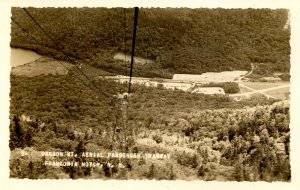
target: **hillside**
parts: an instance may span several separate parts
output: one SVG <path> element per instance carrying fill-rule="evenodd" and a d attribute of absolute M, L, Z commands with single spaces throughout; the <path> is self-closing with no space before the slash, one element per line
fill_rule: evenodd
<path fill-rule="evenodd" d="M 53 167 L 44 165 L 45 160 L 60 159 L 55 157 L 42 157 L 39 151 L 71 151 L 79 153 L 84 151 L 109 152 L 113 144 L 116 152 L 124 151 L 112 141 L 113 109 L 109 104 L 110 100 L 102 95 L 95 95 L 78 81 L 66 75 L 45 75 L 32 77 L 16 76 L 12 75 L 11 79 L 10 134 L 10 141 L 9 145 L 11 150 L 10 165 L 10 176 L 14 178 L 20 178 L 41 179 L 46 178 L 55 179 L 59 178 L 118 179 L 152 179 L 209 180 L 286 181 L 290 180 L 289 149 L 289 104 L 276 103 L 263 97 L 258 97 L 236 102 L 227 97 L 193 94 L 156 88 L 149 88 L 142 86 L 133 86 L 133 92 L 129 102 L 126 134 L 127 138 L 126 149 L 129 153 L 152 153 L 171 154 L 170 160 L 143 159 L 109 159 L 113 163 L 123 163 L 126 167 L 122 169 L 107 170 L 107 164 L 102 168 L 81 167 Z M 96 81 L 97 85 L 110 94 L 114 94 L 121 88 L 126 87 L 107 81 Z M 78 158 L 82 161 L 96 160 L 100 162 L 107 163 L 106 159 Z M 25 150 L 30 156 L 19 156 Z"/>
<path fill-rule="evenodd" d="M 142 65 L 136 65 L 134 76 L 171 78 L 171 74 L 180 73 L 200 74 L 206 72 L 211 72 L 231 70 L 251 70 L 251 63 L 256 64 L 259 69 L 255 69 L 254 74 L 265 75 L 270 75 L 275 72 L 288 73 L 290 66 L 289 58 L 290 50 L 289 40 L 290 36 L 290 30 L 286 25 L 288 15 L 287 10 L 281 9 L 276 10 L 264 9 L 178 9 L 142 8 L 139 12 L 139 19 L 137 36 L 136 55 L 155 62 Z M 122 8 L 107 9 L 103 8 L 80 8 L 76 9 L 60 8 L 29 8 L 28 10 L 68 55 L 75 59 L 79 59 L 86 63 L 110 72 L 129 75 L 129 65 L 119 63 L 123 61 L 112 59 L 118 53 L 130 53 L 131 47 L 133 20 L 133 9 L 126 9 L 126 20 Z M 62 54 L 56 51 L 52 43 L 25 13 L 22 9 L 12 8 L 12 16 L 46 46 L 48 50 L 54 53 L 58 59 L 66 59 Z M 11 46 L 34 50 L 40 54 L 49 55 L 49 53 L 29 39 L 16 25 L 12 23 Z M 126 52 L 124 42 L 125 29 L 126 31 Z"/>
<path fill-rule="evenodd" d="M 27 9 L 73 60 L 68 60 L 38 28 L 21 8 L 12 8 L 12 17 L 34 35 L 46 48 L 41 47 L 27 37 L 16 25 L 12 23 L 11 46 L 33 50 L 43 56 L 30 63 L 13 68 L 10 77 L 10 134 L 9 147 L 11 151 L 9 165 L 11 178 L 48 179 L 77 178 L 90 179 L 132 179 L 246 181 L 291 181 L 290 158 L 290 119 L 289 100 L 281 101 L 256 91 L 270 89 L 269 96 L 288 96 L 289 83 L 277 84 L 250 82 L 242 82 L 242 76 L 238 75 L 239 83 L 221 81 L 194 86 L 196 87 L 223 87 L 227 94 L 199 94 L 164 88 L 161 84 L 156 87 L 132 83 L 131 94 L 123 99 L 120 94 L 128 90 L 128 83 L 120 83 L 103 76 L 129 73 L 129 58 L 124 62 L 125 55 L 130 55 L 131 37 L 133 21 L 133 9 L 126 9 L 126 19 L 122 8 L 107 9 L 103 8 L 49 8 L 45 9 L 29 8 Z M 171 78 L 175 74 L 179 78 L 188 74 L 208 74 L 200 77 L 213 76 L 218 79 L 218 74 L 206 72 L 223 72 L 224 76 L 231 71 L 254 77 L 269 76 L 275 72 L 288 78 L 290 64 L 289 60 L 290 48 L 289 44 L 290 30 L 286 22 L 288 16 L 287 10 L 253 9 L 179 9 L 141 8 L 139 14 L 136 53 L 138 60 L 134 67 L 134 76 Z M 107 154 L 142 155 L 142 157 L 100 157 L 86 156 L 95 153 Z M 245 92 L 253 93 L 247 98 L 234 97 L 240 90 L 240 85 Z M 75 75 L 62 68 L 57 59 L 65 62 Z M 67 165 L 48 165 L 49 162 L 63 162 Z M 148 79 L 158 83 L 169 79 Z M 88 77 L 84 77 L 79 69 L 70 64 L 76 64 Z M 124 42 L 126 22 L 126 52 Z M 76 167 L 66 163 L 80 163 Z M 163 155 L 161 159 L 152 155 Z M 45 152 L 57 154 L 48 156 Z M 93 167 L 93 162 L 100 164 Z"/>

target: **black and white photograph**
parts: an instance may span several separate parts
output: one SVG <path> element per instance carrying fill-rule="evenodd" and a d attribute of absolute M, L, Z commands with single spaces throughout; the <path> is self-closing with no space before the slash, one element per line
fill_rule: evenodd
<path fill-rule="evenodd" d="M 2 127 L 7 128 L 8 172 L 8 179 L 29 180 L 50 180 L 67 179 L 73 181 L 83 179 L 124 181 L 129 180 L 147 181 L 222 182 L 272 182 L 291 183 L 293 175 L 291 157 L 291 144 L 291 121 L 295 114 L 291 113 L 291 104 L 295 98 L 292 94 L 292 61 L 291 20 L 293 15 L 290 7 L 262 8 L 182 7 L 118 6 L 114 7 L 98 6 L 93 7 L 11 6 L 9 21 L 10 38 L 8 43 L 9 49 L 9 92 L 8 125 Z"/>

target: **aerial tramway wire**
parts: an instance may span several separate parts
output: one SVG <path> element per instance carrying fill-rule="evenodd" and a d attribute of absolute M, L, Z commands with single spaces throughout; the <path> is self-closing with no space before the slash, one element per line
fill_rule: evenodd
<path fill-rule="evenodd" d="M 119 99 L 119 97 L 113 105 L 115 106 L 115 115 L 112 134 L 112 144 L 111 148 L 112 150 L 116 140 L 120 140 L 120 144 L 124 149 L 125 148 L 127 141 L 127 135 L 126 133 L 128 129 L 127 127 L 128 109 L 128 97 L 125 98 L 123 93 L 123 97 Z M 130 74 L 128 90 L 128 95 L 130 95 L 131 89 L 131 81 L 133 68 L 134 54 L 135 44 L 137 24 L 138 12 L 138 7 L 135 7 L 134 18 L 134 27 L 132 43 L 131 59 L 130 70 Z M 124 7 L 124 28 L 125 28 L 124 36 L 125 60 L 125 65 L 126 63 L 126 10 Z M 123 137 L 120 137 L 120 134 L 115 134 L 116 132 L 119 133 L 120 129 L 118 125 L 120 124 L 120 120 L 121 122 Z M 127 150 L 123 149 L 123 152 Z M 123 139 L 123 143 L 122 141 L 121 139 Z"/>
<path fill-rule="evenodd" d="M 25 33 L 33 40 L 44 49 L 44 50 L 49 52 L 51 57 L 53 57 L 55 60 L 55 56 L 49 51 L 45 48 L 43 44 L 42 44 L 33 36 L 24 28 L 14 19 L 11 16 L 11 20 Z M 57 60 L 64 68 L 68 70 L 68 72 L 69 72 L 82 82 L 84 85 L 94 91 L 96 90 L 92 88 L 92 87 L 85 83 L 83 79 L 82 79 L 78 76 L 69 68 L 61 62 L 62 61 Z"/>
<path fill-rule="evenodd" d="M 135 7 L 134 16 L 134 26 L 132 44 L 131 59 L 130 70 L 130 74 L 128 90 L 128 94 L 132 93 L 131 92 L 131 84 L 133 69 L 134 58 L 135 42 L 137 29 L 138 7 Z M 86 86 L 94 91 L 95 89 L 90 86 L 89 84 L 91 84 L 106 96 L 110 96 L 108 94 L 103 92 L 99 87 L 94 84 L 94 81 L 91 81 L 89 77 L 75 64 L 74 64 L 77 69 L 82 73 L 89 82 L 86 84 L 84 80 L 79 77 L 70 69 L 66 66 L 60 61 L 58 59 L 58 62 L 77 78 Z M 71 62 L 73 61 L 62 49 L 46 31 L 41 26 L 28 11 L 24 8 L 23 9 L 36 24 L 47 36 L 54 44 L 57 48 L 58 52 L 59 51 L 68 58 Z M 127 124 L 126 125 L 127 119 L 127 113 L 128 115 L 127 108 L 127 102 L 124 108 L 121 104 L 117 103 L 117 110 L 121 110 L 122 114 L 121 119 L 124 131 L 124 140 L 126 143 L 126 134 L 125 132 Z M 126 65 L 126 56 L 127 46 L 126 42 L 127 38 L 126 33 L 127 32 L 126 27 L 126 9 L 124 9 L 124 36 L 125 62 Z M 47 51 L 47 49 L 39 42 L 28 32 L 19 24 L 12 18 L 11 18 L 20 28 L 43 48 Z M 111 140 L 114 140 L 114 134 L 115 130 L 114 130 L 112 135 L 113 139 Z M 117 120 L 114 122 L 116 122 L 114 128 L 118 127 L 117 126 Z M 52 57 L 55 58 L 55 56 L 50 52 L 49 52 Z M 121 117 L 119 116 L 115 115 L 117 116 L 115 117 Z M 123 107 L 123 109 L 120 108 Z"/>
<path fill-rule="evenodd" d="M 130 75 L 128 89 L 128 94 L 132 93 L 131 92 L 131 83 L 133 71 L 134 56 L 134 52 L 136 43 L 135 44 L 136 38 L 137 27 L 138 19 L 138 9 L 139 11 L 138 7 L 135 7 L 134 16 L 134 27 L 133 34 L 132 45 L 131 58 L 130 71 Z"/>
<path fill-rule="evenodd" d="M 26 9 L 27 8 L 23 8 L 23 9 L 27 14 L 36 24 L 46 35 L 53 43 L 57 48 L 58 50 L 59 51 L 64 55 L 72 62 L 72 58 L 66 54 L 54 40 L 45 30 L 36 20 Z M 101 93 L 107 97 L 110 97 L 107 93 L 101 90 L 101 88 L 100 88 L 96 85 L 95 85 L 94 81 L 93 81 L 82 71 L 80 67 L 77 66 L 79 65 L 74 64 L 75 66 L 81 73 L 89 82 L 90 83 L 92 83 L 94 87 L 98 89 Z"/>

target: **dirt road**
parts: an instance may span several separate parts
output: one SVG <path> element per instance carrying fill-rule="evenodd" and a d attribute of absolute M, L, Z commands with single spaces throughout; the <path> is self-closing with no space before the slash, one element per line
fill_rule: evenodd
<path fill-rule="evenodd" d="M 234 97 L 247 96 L 252 95 L 258 93 L 263 95 L 267 97 L 267 98 L 271 98 L 278 99 L 274 97 L 265 93 L 265 92 L 269 91 L 283 88 L 290 87 L 290 84 L 283 85 L 269 88 L 258 90 L 251 88 L 241 83 L 239 83 L 239 85 L 252 91 L 250 92 L 241 93 L 237 94 L 232 94 L 228 96 Z"/>

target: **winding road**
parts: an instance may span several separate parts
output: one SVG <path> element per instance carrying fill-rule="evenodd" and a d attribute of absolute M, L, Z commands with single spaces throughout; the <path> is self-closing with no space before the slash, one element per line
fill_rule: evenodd
<path fill-rule="evenodd" d="M 256 90 L 247 86 L 243 84 L 239 83 L 239 85 L 250 90 L 252 91 L 250 92 L 248 92 L 235 94 L 228 95 L 232 97 L 247 96 L 257 93 L 259 93 L 267 97 L 268 98 L 272 98 L 277 99 L 277 98 L 272 96 L 265 93 L 263 93 L 269 91 L 283 88 L 290 87 L 290 84 L 278 86 L 264 89 L 258 90 Z"/>
<path fill-rule="evenodd" d="M 242 83 L 244 82 L 243 80 L 244 78 L 252 74 L 254 70 L 255 67 L 253 63 L 251 63 L 251 71 L 246 74 L 243 76 L 242 76 L 235 81 L 236 82 L 239 84 L 239 87 L 243 87 L 251 91 L 249 92 L 247 92 L 235 94 L 231 94 L 228 96 L 233 97 L 235 97 L 236 102 L 241 100 L 237 97 L 248 96 L 258 93 L 263 95 L 269 99 L 270 98 L 277 99 L 276 97 L 266 94 L 265 92 L 269 91 L 283 88 L 290 87 L 290 84 L 287 84 L 279 86 L 268 88 L 257 90 L 247 86 Z"/>

